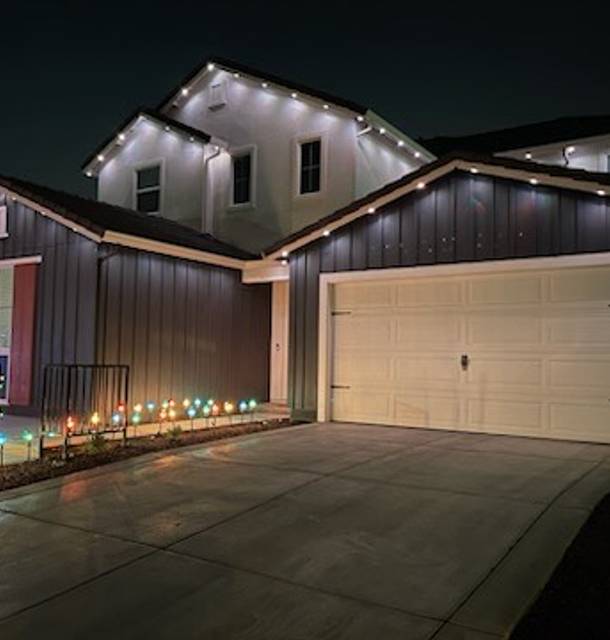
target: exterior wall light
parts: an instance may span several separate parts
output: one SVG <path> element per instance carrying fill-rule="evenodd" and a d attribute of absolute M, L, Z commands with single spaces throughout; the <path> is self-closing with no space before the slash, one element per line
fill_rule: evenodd
<path fill-rule="evenodd" d="M 376 211 L 375 207 L 370 207 L 367 209 L 367 213 L 370 214 L 376 213 L 374 212 Z"/>
<path fill-rule="evenodd" d="M 427 185 L 423 182 L 418 182 L 417 185 L 417 189 L 420 190 L 424 189 L 426 186 Z"/>
<path fill-rule="evenodd" d="M 600 189 L 601 190 L 597 190 L 596 192 L 598 196 L 605 196 L 606 194 L 606 192 L 605 191 Z"/>
<path fill-rule="evenodd" d="M 97 155 L 97 159 L 99 162 L 103 162 L 105 158 L 103 154 L 99 154 Z"/>
<path fill-rule="evenodd" d="M 207 65 L 207 70 L 209 71 L 213 71 L 215 67 L 216 66 L 212 63 L 210 61 Z"/>
<path fill-rule="evenodd" d="M 525 154 L 525 159 L 527 160 L 531 160 L 532 158 L 532 153 L 528 152 L 526 153 Z"/>
<path fill-rule="evenodd" d="M 189 90 L 187 87 L 183 87 L 181 90 L 181 95 L 184 97 L 188 96 L 189 92 Z"/>
<path fill-rule="evenodd" d="M 530 184 L 534 186 L 539 184 L 539 182 L 536 178 L 532 178 L 529 180 Z"/>
<path fill-rule="evenodd" d="M 329 237 L 331 232 L 329 231 L 331 230 L 324 230 L 322 235 L 324 236 L 322 237 Z"/>

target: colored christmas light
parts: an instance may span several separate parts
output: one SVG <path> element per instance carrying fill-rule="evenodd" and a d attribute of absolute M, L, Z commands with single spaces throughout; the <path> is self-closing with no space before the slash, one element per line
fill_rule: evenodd
<path fill-rule="evenodd" d="M 251 398 L 248 402 L 248 406 L 251 411 L 254 411 L 255 408 L 256 410 L 257 404 L 256 400 L 252 399 Z"/>
<path fill-rule="evenodd" d="M 229 415 L 233 413 L 234 409 L 234 405 L 232 402 L 226 401 L 224 404 L 224 409 L 225 413 L 229 414 Z"/>
<path fill-rule="evenodd" d="M 99 413 L 98 412 L 94 412 L 91 417 L 90 421 L 93 426 L 96 428 L 100 421 Z"/>
<path fill-rule="evenodd" d="M 182 403 L 183 407 L 186 409 L 191 405 L 191 402 L 189 398 L 185 398 Z"/>
<path fill-rule="evenodd" d="M 245 413 L 248 409 L 248 404 L 247 402 L 242 400 L 242 401 L 239 402 L 239 409 L 240 413 Z"/>
<path fill-rule="evenodd" d="M 170 406 L 168 401 L 166 400 L 164 400 L 161 404 L 162 409 L 167 410 L 169 407 Z"/>
<path fill-rule="evenodd" d="M 202 412 L 203 412 L 204 417 L 208 418 L 210 416 L 211 412 L 211 408 L 210 406 L 206 404 L 203 408 Z"/>
<path fill-rule="evenodd" d="M 155 403 L 151 401 L 149 401 L 146 406 L 148 411 L 151 413 L 154 411 L 155 407 Z"/>
<path fill-rule="evenodd" d="M 132 424 L 136 425 L 140 423 L 141 419 L 141 417 L 139 413 L 134 413 L 131 418 L 131 420 Z"/>
<path fill-rule="evenodd" d="M 31 443 L 33 439 L 33 435 L 31 431 L 27 430 L 25 430 L 22 435 L 23 438 L 27 443 Z"/>
<path fill-rule="evenodd" d="M 187 411 L 187 414 L 189 418 L 193 419 L 196 415 L 196 409 L 193 407 L 189 407 Z"/>
<path fill-rule="evenodd" d="M 112 422 L 115 426 L 116 425 L 120 424 L 121 418 L 120 414 L 118 413 L 114 413 L 112 416 Z"/>
<path fill-rule="evenodd" d="M 140 414 L 141 413 L 143 409 L 143 405 L 141 403 L 137 403 L 139 404 L 134 405 L 134 412 L 138 414 Z"/>
<path fill-rule="evenodd" d="M 6 445 L 7 439 L 7 438 L 5 434 L 4 433 L 0 433 L 0 446 L 4 446 L 5 443 Z"/>
<path fill-rule="evenodd" d="M 196 408 L 200 408 L 202 404 L 202 400 L 198 398 L 196 398 L 193 403 Z"/>

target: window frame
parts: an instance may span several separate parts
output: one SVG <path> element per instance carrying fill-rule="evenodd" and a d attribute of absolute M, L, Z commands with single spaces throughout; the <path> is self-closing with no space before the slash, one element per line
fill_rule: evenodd
<path fill-rule="evenodd" d="M 228 195 L 229 209 L 234 210 L 256 208 L 257 161 L 257 149 L 256 145 L 245 145 L 245 146 L 230 148 L 229 151 L 230 159 L 229 166 Z M 234 200 L 234 158 L 243 156 L 250 155 L 250 182 L 249 201 L 236 203 Z"/>
<path fill-rule="evenodd" d="M 328 164 L 327 159 L 327 132 L 315 132 L 305 135 L 296 137 L 293 141 L 294 172 L 293 185 L 293 194 L 295 199 L 307 199 L 323 197 L 326 193 Z M 320 141 L 320 183 L 318 191 L 301 193 L 301 179 L 302 145 L 316 141 Z"/>
<path fill-rule="evenodd" d="M 164 158 L 156 158 L 158 159 L 149 160 L 139 163 L 133 165 L 132 186 L 132 208 L 136 211 L 145 215 L 156 216 L 161 216 L 164 209 L 165 175 L 165 162 Z M 139 211 L 138 206 L 138 194 L 159 190 L 159 207 L 158 211 L 152 212 Z M 138 189 L 138 172 L 147 169 L 153 168 L 159 166 L 159 187 L 150 187 L 142 189 Z"/>

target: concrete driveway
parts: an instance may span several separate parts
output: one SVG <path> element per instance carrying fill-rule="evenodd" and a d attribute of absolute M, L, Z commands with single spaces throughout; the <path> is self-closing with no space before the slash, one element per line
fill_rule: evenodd
<path fill-rule="evenodd" d="M 505 636 L 543 584 L 599 498 L 610 489 L 610 446 L 423 430 L 336 424 L 320 424 L 243 437 L 222 443 L 144 457 L 0 495 L 0 638 L 161 638 L 336 639 L 483 640 Z"/>

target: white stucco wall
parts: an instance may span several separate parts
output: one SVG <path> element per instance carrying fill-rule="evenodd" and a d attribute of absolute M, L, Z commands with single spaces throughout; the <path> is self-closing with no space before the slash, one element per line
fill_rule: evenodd
<path fill-rule="evenodd" d="M 397 149 L 395 143 L 387 143 L 376 134 L 357 137 L 360 126 L 353 114 L 332 106 L 326 111 L 322 104 L 303 96 L 293 99 L 287 90 L 275 87 L 261 88 L 261 82 L 241 77 L 235 79 L 231 73 L 219 69 L 209 74 L 190 90 L 190 96 L 166 112 L 173 118 L 227 141 L 230 148 L 210 163 L 210 177 L 214 192 L 214 233 L 221 238 L 252 250 L 258 250 L 349 203 L 355 198 L 415 168 L 404 151 Z M 252 206 L 230 207 L 231 171 L 230 153 L 249 146 L 255 149 L 254 202 Z M 304 139 L 317 137 L 322 139 L 322 188 L 319 193 L 303 195 L 298 194 L 298 143 Z M 226 105 L 218 109 L 209 109 L 210 86 L 223 80 L 226 94 Z"/>
<path fill-rule="evenodd" d="M 202 147 L 149 122 L 142 124 L 113 158 L 108 160 L 99 175 L 98 197 L 102 200 L 133 208 L 133 173 L 137 166 L 163 158 L 165 178 L 162 215 L 210 232 L 219 238 L 256 253 L 283 237 L 346 205 L 355 199 L 422 165 L 407 150 L 398 148 L 396 141 L 372 132 L 357 136 L 364 125 L 357 121 L 354 113 L 329 105 L 329 109 L 307 96 L 292 98 L 289 91 L 279 87 L 261 88 L 261 81 L 239 77 L 217 68 L 190 86 L 188 96 L 179 98 L 177 106 L 170 105 L 163 111 L 167 116 L 209 134 L 222 142 L 220 152 L 215 154 L 213 144 L 205 146 L 205 154 L 215 156 L 204 164 Z M 322 139 L 322 187 L 319 193 L 299 195 L 299 142 L 313 138 Z M 250 205 L 231 206 L 232 169 L 231 154 L 248 149 L 254 150 L 252 200 Z M 226 105 L 210 110 L 211 85 L 224 81 Z"/>
<path fill-rule="evenodd" d="M 610 135 L 578 140 L 567 141 L 555 144 L 503 152 L 496 155 L 524 160 L 526 152 L 532 154 L 532 161 L 547 164 L 566 166 L 563 148 L 574 146 L 574 151 L 568 155 L 569 160 L 568 167 L 597 172 L 610 172 L 609 160 L 610 156 Z"/>
<path fill-rule="evenodd" d="M 203 169 L 204 149 L 210 148 L 197 142 L 191 142 L 183 136 L 165 131 L 163 127 L 149 121 L 140 121 L 123 146 L 111 157 L 107 159 L 98 175 L 98 199 L 113 204 L 129 208 L 135 208 L 134 174 L 137 168 L 158 163 L 162 164 L 162 216 L 200 229 L 202 221 Z"/>

